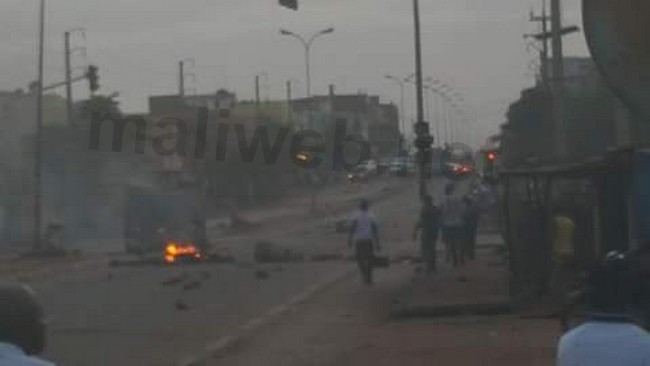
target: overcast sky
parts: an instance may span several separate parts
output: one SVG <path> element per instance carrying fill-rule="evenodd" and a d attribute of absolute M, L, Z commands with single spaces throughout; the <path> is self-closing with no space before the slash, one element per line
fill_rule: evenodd
<path fill-rule="evenodd" d="M 312 93 L 325 94 L 329 83 L 335 84 L 338 93 L 364 91 L 381 96 L 383 100 L 399 102 L 399 87 L 383 78 L 385 74 L 407 76 L 413 72 L 413 41 L 411 0 L 299 0 L 301 9 L 295 12 L 279 7 L 276 0 L 47 0 L 45 83 L 60 81 L 63 77 L 63 31 L 80 26 L 86 29 L 85 40 L 79 36 L 73 37 L 73 45 L 87 47 L 86 58 L 79 51 L 73 55 L 73 66 L 80 67 L 89 62 L 99 66 L 101 93 L 119 92 L 123 110 L 131 112 L 146 112 L 148 95 L 176 93 L 177 89 L 177 62 L 182 59 L 195 59 L 194 65 L 188 64 L 188 91 L 211 93 L 222 86 L 234 90 L 240 98 L 252 98 L 254 74 L 264 75 L 262 96 L 283 97 L 285 80 L 294 79 L 296 96 L 305 95 L 303 50 L 297 40 L 278 35 L 279 27 L 307 35 L 332 25 L 337 31 L 314 42 L 312 58 Z M 534 72 L 530 64 L 538 55 L 527 47 L 522 35 L 539 29 L 528 21 L 528 12 L 541 7 L 541 0 L 421 0 L 424 73 L 453 85 L 465 96 L 469 113 L 476 122 L 481 135 L 496 131 L 507 105 L 517 98 L 521 89 L 532 85 Z M 0 4 L 0 90 L 10 90 L 25 86 L 36 76 L 37 22 L 38 0 L 3 0 Z M 582 34 L 566 37 L 565 51 L 566 55 L 588 55 Z M 564 23 L 580 24 L 579 0 L 564 0 Z M 412 119 L 414 107 L 412 90 L 407 90 L 407 118 Z M 75 87 L 76 98 L 87 97 L 87 83 L 81 83 Z"/>

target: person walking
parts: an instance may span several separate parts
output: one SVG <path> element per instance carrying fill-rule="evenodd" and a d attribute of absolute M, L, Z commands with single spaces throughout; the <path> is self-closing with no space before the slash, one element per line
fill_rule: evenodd
<path fill-rule="evenodd" d="M 369 200 L 362 199 L 359 206 L 359 210 L 356 214 L 351 225 L 348 238 L 348 247 L 352 247 L 354 244 L 356 261 L 365 284 L 369 285 L 373 283 L 373 270 L 375 255 L 375 251 L 379 252 L 381 250 L 379 240 L 378 226 L 373 214 L 369 210 Z"/>
<path fill-rule="evenodd" d="M 31 288 L 24 285 L 9 283 L 0 284 L 0 366 L 53 366 L 53 364 L 42 360 L 34 356 L 42 353 L 45 347 L 46 331 L 42 308 Z"/>
<path fill-rule="evenodd" d="M 432 273 L 436 271 L 436 262 L 437 258 L 436 251 L 436 246 L 440 229 L 441 219 L 441 214 L 440 209 L 433 204 L 433 200 L 430 195 L 426 195 L 423 200 L 423 206 L 418 220 L 415 226 L 413 234 L 413 241 L 417 240 L 418 233 L 421 232 L 420 238 L 421 254 L 427 273 Z"/>
<path fill-rule="evenodd" d="M 464 237 L 464 214 L 465 208 L 462 199 L 455 195 L 455 187 L 451 182 L 445 186 L 445 196 L 442 208 L 443 240 L 445 241 L 448 253 L 448 259 L 450 259 L 454 268 L 465 263 L 465 246 L 463 245 Z"/>
<path fill-rule="evenodd" d="M 465 211 L 464 219 L 465 225 L 465 251 L 469 260 L 475 260 L 475 251 L 476 245 L 478 224 L 480 215 L 480 211 L 478 206 L 478 202 L 473 198 L 468 195 L 464 197 Z"/>

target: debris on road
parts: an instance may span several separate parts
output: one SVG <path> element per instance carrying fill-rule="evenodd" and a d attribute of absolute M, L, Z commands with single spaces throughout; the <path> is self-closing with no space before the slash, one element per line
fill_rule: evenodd
<path fill-rule="evenodd" d="M 162 265 L 165 263 L 161 259 L 157 258 L 138 258 L 134 259 L 114 259 L 109 262 L 109 267 L 126 267 L 135 266 Z"/>
<path fill-rule="evenodd" d="M 237 261 L 236 260 L 233 256 L 229 255 L 215 253 L 211 253 L 206 257 L 204 261 L 206 262 L 217 263 L 234 263 Z"/>
<path fill-rule="evenodd" d="M 311 261 L 314 262 L 339 261 L 344 259 L 344 256 L 340 254 L 316 254 L 311 257 Z"/>
<path fill-rule="evenodd" d="M 175 308 L 180 311 L 184 311 L 189 309 L 189 307 L 187 304 L 180 300 L 177 300 L 175 304 Z"/>
<path fill-rule="evenodd" d="M 268 279 L 270 276 L 269 272 L 265 270 L 257 270 L 255 273 L 255 277 L 258 279 Z"/>
<path fill-rule="evenodd" d="M 304 260 L 304 256 L 288 248 L 283 248 L 276 244 L 268 241 L 261 241 L 256 244 L 254 252 L 254 258 L 257 263 L 276 263 L 299 262 Z"/>
<path fill-rule="evenodd" d="M 160 285 L 167 286 L 171 286 L 179 284 L 186 280 L 188 277 L 187 272 L 186 274 L 185 272 L 180 275 L 174 276 L 162 281 Z"/>
<path fill-rule="evenodd" d="M 188 291 L 196 289 L 201 287 L 202 283 L 199 281 L 195 280 L 195 281 L 190 282 L 183 285 L 183 289 L 184 291 Z"/>

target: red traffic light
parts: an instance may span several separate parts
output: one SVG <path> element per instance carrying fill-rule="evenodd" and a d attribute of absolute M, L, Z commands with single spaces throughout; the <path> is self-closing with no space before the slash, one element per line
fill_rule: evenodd
<path fill-rule="evenodd" d="M 489 161 L 492 161 L 496 160 L 497 157 L 497 153 L 492 151 L 487 153 L 487 157 Z"/>

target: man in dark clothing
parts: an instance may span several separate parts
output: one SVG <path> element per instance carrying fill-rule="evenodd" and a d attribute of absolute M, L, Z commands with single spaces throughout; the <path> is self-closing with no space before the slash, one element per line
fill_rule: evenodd
<path fill-rule="evenodd" d="M 466 253 L 469 260 L 475 260 L 475 251 L 477 235 L 478 223 L 480 215 L 479 209 L 476 201 L 469 196 L 465 196 L 465 217 L 464 217 L 466 240 Z"/>
<path fill-rule="evenodd" d="M 432 196 L 428 195 L 424 197 L 422 210 L 418 221 L 415 226 L 413 234 L 413 241 L 417 240 L 418 232 L 421 232 L 420 241 L 422 258 L 427 272 L 431 273 L 436 271 L 436 247 L 441 221 L 441 213 L 439 208 L 433 205 L 433 201 Z"/>
<path fill-rule="evenodd" d="M 24 285 L 13 283 L 1 283 L 0 288 L 0 365 L 17 365 L 46 366 L 54 364 L 38 359 L 35 355 L 41 354 L 45 347 L 46 330 L 43 310 L 32 289 Z"/>

